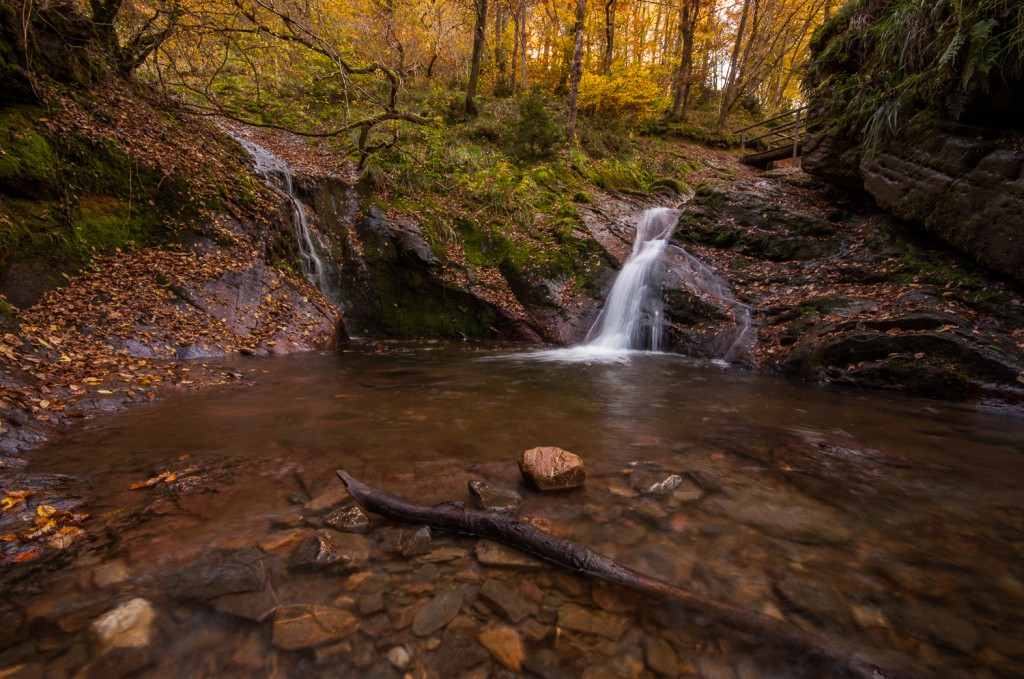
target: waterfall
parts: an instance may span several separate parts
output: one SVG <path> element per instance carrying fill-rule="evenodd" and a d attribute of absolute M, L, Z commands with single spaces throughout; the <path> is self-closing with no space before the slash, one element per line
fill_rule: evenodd
<path fill-rule="evenodd" d="M 661 295 L 661 281 L 665 267 L 662 257 L 679 217 L 680 210 L 665 208 L 653 208 L 645 211 L 641 216 L 633 248 L 615 281 L 602 311 L 588 335 L 584 346 L 600 351 L 661 350 L 664 320 L 664 305 Z"/>
<path fill-rule="evenodd" d="M 324 262 L 319 254 L 313 238 L 305 206 L 299 199 L 295 192 L 291 167 L 283 160 L 262 146 L 232 133 L 230 134 L 243 146 L 253 160 L 254 169 L 269 182 L 272 186 L 286 195 L 291 205 L 293 226 L 299 250 L 301 272 L 309 282 L 322 292 L 326 292 L 326 279 Z"/>

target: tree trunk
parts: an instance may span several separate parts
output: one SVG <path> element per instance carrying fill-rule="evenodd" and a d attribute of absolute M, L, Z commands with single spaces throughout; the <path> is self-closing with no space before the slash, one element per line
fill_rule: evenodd
<path fill-rule="evenodd" d="M 611 72 L 613 57 L 615 37 L 615 16 L 617 0 L 605 0 L 605 49 L 602 70 L 603 74 L 607 75 Z"/>
<path fill-rule="evenodd" d="M 717 133 L 722 133 L 728 114 L 732 108 L 737 82 L 737 68 L 750 6 L 752 0 L 744 0 L 741 16 L 736 39 L 732 53 L 725 87 L 723 92 L 720 110 L 716 128 Z"/>
<path fill-rule="evenodd" d="M 526 90 L 528 85 L 526 68 L 527 64 L 527 35 L 526 31 L 527 27 L 527 10 L 526 0 L 520 0 L 519 6 L 520 18 L 519 24 L 520 24 L 519 32 L 520 40 L 520 55 L 521 89 Z"/>
<path fill-rule="evenodd" d="M 639 592 L 668 600 L 700 615 L 706 615 L 735 629 L 751 633 L 768 641 L 805 651 L 840 664 L 857 676 L 874 679 L 880 676 L 909 679 L 915 673 L 905 658 L 860 649 L 845 639 L 812 629 L 804 629 L 754 610 L 745 610 L 633 570 L 567 539 L 561 538 L 529 524 L 499 513 L 469 510 L 455 504 L 444 504 L 431 507 L 412 503 L 365 485 L 343 470 L 337 470 L 337 474 L 354 500 L 367 511 L 395 520 L 460 532 L 497 541 L 559 565 Z"/>
<path fill-rule="evenodd" d="M 680 30 L 682 38 L 682 53 L 675 83 L 672 116 L 676 120 L 685 120 L 692 78 L 694 37 L 699 13 L 699 0 L 684 0 L 680 12 Z"/>
<path fill-rule="evenodd" d="M 503 37 L 505 33 L 507 25 L 507 15 L 503 5 L 500 1 L 495 4 L 494 35 L 494 49 L 495 63 L 497 71 L 497 77 L 496 88 L 501 89 L 505 88 L 505 77 L 507 69 L 507 54 Z"/>
<path fill-rule="evenodd" d="M 485 41 L 487 10 L 487 0 L 475 0 L 476 15 L 469 82 L 467 88 L 466 100 L 465 104 L 467 115 L 477 115 L 477 108 L 475 99 L 479 78 Z"/>
<path fill-rule="evenodd" d="M 586 5 L 586 0 L 578 0 L 576 16 L 574 51 L 570 75 L 568 106 L 568 114 L 567 133 L 569 140 L 574 142 L 576 137 L 576 129 L 579 87 L 582 76 L 583 38 Z"/>

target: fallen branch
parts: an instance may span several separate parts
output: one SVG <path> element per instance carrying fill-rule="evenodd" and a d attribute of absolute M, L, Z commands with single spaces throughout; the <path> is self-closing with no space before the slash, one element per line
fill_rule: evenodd
<path fill-rule="evenodd" d="M 922 677 L 905 658 L 885 656 L 858 648 L 845 640 L 819 631 L 802 629 L 784 621 L 753 611 L 742 609 L 640 573 L 571 541 L 554 535 L 527 523 L 497 513 L 474 511 L 452 503 L 430 507 L 412 503 L 365 485 L 343 470 L 336 472 L 351 495 L 364 509 L 395 521 L 426 524 L 432 527 L 462 532 L 500 542 L 556 564 L 645 594 L 659 596 L 692 611 L 706 615 L 730 627 L 760 636 L 777 644 L 802 650 L 837 663 L 857 676 L 867 679 Z"/>

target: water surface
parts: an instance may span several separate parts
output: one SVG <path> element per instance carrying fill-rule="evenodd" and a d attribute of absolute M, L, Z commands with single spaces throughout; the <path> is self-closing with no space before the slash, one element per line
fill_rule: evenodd
<path fill-rule="evenodd" d="M 663 354 L 633 355 L 626 362 L 558 363 L 491 348 L 427 343 L 363 345 L 344 352 L 244 362 L 238 365 L 250 386 L 182 397 L 88 423 L 35 454 L 36 470 L 74 474 L 87 490 L 91 514 L 125 510 L 117 531 L 37 593 L 13 593 L 34 634 L 0 653 L 0 667 L 21 664 L 52 676 L 71 676 L 85 667 L 155 676 L 509 676 L 481 644 L 482 633 L 501 625 L 512 628 L 524 649 L 526 670 L 541 676 L 652 676 L 655 669 L 702 677 L 823 676 L 839 671 L 612 587 L 539 566 L 510 567 L 483 563 L 477 539 L 435 532 L 426 548 L 401 552 L 398 527 L 374 518 L 369 563 L 354 574 L 292 572 L 286 565 L 300 540 L 322 526 L 322 518 L 302 503 L 338 486 L 332 470 L 342 467 L 365 482 L 423 504 L 455 500 L 471 503 L 465 484 L 473 478 L 523 494 L 521 514 L 539 518 L 552 529 L 635 568 L 734 604 L 900 654 L 940 676 L 1019 676 L 1024 649 L 1024 421 L 1011 415 L 883 394 L 825 389 Z M 279 605 L 328 605 L 358 619 L 359 629 L 306 650 L 283 650 L 274 644 L 273 617 L 258 623 L 167 592 L 166 579 L 215 548 L 260 549 Z M 95 619 L 118 603 L 142 596 L 158 611 L 151 648 L 121 665 L 99 655 L 89 631 Z M 543 497 L 521 487 L 515 460 L 521 451 L 539 445 L 559 446 L 583 456 L 590 476 L 584 489 Z M 410 622 L 425 603 L 451 589 L 461 597 L 458 615 L 447 626 L 425 633 Z M 498 581 L 526 604 L 530 614 L 515 622 L 479 593 L 489 579 Z M 673 495 L 643 495 L 644 482 L 676 474 L 684 481 Z M 130 492 L 130 484 L 173 470 L 193 480 Z"/>

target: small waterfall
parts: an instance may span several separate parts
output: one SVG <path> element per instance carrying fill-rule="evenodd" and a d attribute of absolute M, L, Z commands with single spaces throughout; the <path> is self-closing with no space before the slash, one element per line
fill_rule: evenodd
<path fill-rule="evenodd" d="M 283 160 L 262 146 L 232 133 L 232 136 L 246 149 L 253 161 L 254 169 L 275 188 L 283 192 L 291 203 L 293 224 L 300 255 L 301 272 L 319 291 L 326 292 L 326 278 L 324 261 L 319 254 L 311 232 L 306 209 L 295 193 L 291 167 Z"/>
<path fill-rule="evenodd" d="M 644 211 L 639 222 L 632 252 L 624 264 L 614 283 L 603 310 L 588 335 L 584 346 L 600 351 L 661 350 L 664 321 L 664 305 L 661 295 L 661 282 L 665 267 L 662 257 L 679 217 L 680 210 L 665 208 L 655 208 Z"/>

